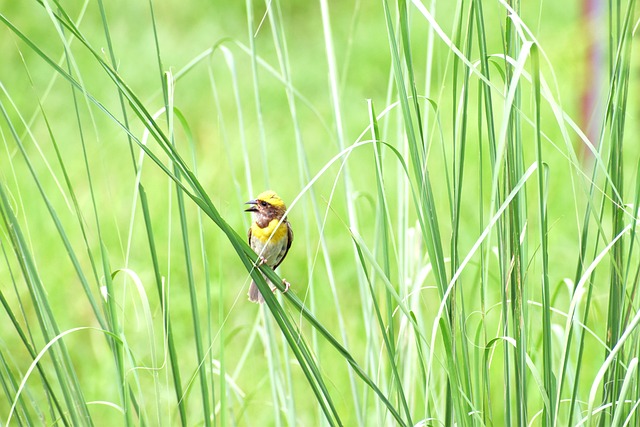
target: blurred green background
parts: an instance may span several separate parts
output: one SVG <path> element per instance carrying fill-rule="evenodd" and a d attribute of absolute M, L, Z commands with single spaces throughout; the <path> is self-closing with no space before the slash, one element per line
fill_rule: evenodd
<path fill-rule="evenodd" d="M 123 1 L 63 3 L 64 12 L 74 21 L 90 45 L 110 64 L 110 42 L 119 76 L 152 114 L 165 107 L 163 72 L 176 78 L 171 102 L 186 120 L 186 129 L 175 120 L 175 143 L 224 219 L 243 237 L 250 223 L 242 203 L 270 187 L 288 203 L 301 196 L 289 215 L 297 237 L 279 272 L 291 282 L 293 290 L 335 337 L 347 337 L 350 354 L 376 378 L 374 367 L 383 350 L 371 347 L 368 311 L 363 309 L 358 263 L 354 255 L 347 199 L 356 207 L 357 232 L 374 248 L 377 240 L 375 165 L 370 143 L 352 151 L 343 170 L 338 160 L 313 185 L 313 192 L 301 192 L 315 174 L 346 147 L 370 138 L 367 102 L 370 98 L 378 114 L 397 100 L 383 3 L 360 1 L 330 2 L 323 22 L 322 2 Z M 100 263 L 106 259 L 111 272 L 125 268 L 133 270 L 146 290 L 152 314 L 157 360 L 152 359 L 140 294 L 122 272 L 114 276 L 115 297 L 129 350 L 135 355 L 136 381 L 149 411 L 174 417 L 165 424 L 179 423 L 163 345 L 162 304 L 157 294 L 145 226 L 135 185 L 139 149 L 113 119 L 123 120 L 118 89 L 95 57 L 67 31 L 55 26 L 50 13 L 59 7 L 51 2 L 0 0 L 1 102 L 7 118 L 1 121 L 0 179 L 23 231 L 60 330 L 98 325 L 36 182 L 56 213 L 98 300 L 105 278 Z M 193 269 L 207 358 L 222 362 L 228 381 L 228 425 L 278 425 L 271 395 L 275 383 L 288 381 L 295 406 L 295 425 L 318 425 L 323 420 L 304 377 L 280 336 L 261 325 L 270 323 L 268 311 L 245 300 L 250 278 L 224 234 L 187 199 L 186 206 Z M 591 42 L 606 43 L 606 16 L 585 22 L 580 1 L 523 2 L 519 16 L 535 36 L 544 55 L 542 71 L 563 111 L 591 136 L 598 135 L 606 92 L 606 63 L 595 69 L 587 62 Z M 451 230 L 450 177 L 457 99 L 451 95 L 467 70 L 453 72 L 453 53 L 412 5 L 410 12 L 412 57 L 419 94 L 434 102 L 424 104 L 429 166 L 446 254 Z M 196 371 L 202 362 L 195 357 L 192 315 L 175 187 L 163 172 L 146 157 L 139 175 L 147 196 L 181 368 L 190 425 L 204 424 Z M 568 147 L 547 105 L 543 109 L 544 154 L 549 174 L 549 210 L 550 280 L 559 310 L 565 310 L 571 295 L 561 281 L 574 275 L 587 180 L 594 162 L 574 132 Z M 113 359 L 103 333 L 84 329 L 64 337 L 86 401 L 120 402 Z M 483 231 L 479 213 L 490 214 L 491 173 L 477 146 L 487 143 L 477 125 L 469 125 L 461 221 L 460 252 L 463 257 Z M 36 324 L 36 310 L 19 274 L 5 223 L 0 234 L 3 252 L 0 274 L 3 295 L 23 326 Z M 333 349 L 319 343 L 316 358 L 346 425 L 357 425 L 347 365 Z M 388 151 L 383 161 L 392 222 L 406 208 L 406 224 L 415 228 L 415 212 L 403 206 L 401 168 Z M 484 2 L 485 30 L 489 53 L 502 54 L 507 13 L 501 1 Z M 20 380 L 32 361 L 13 327 L 1 327 L 0 347 Z M 393 265 L 394 277 L 415 277 L 430 263 L 417 236 L 414 254 L 397 248 Z M 442 30 L 453 40 L 463 2 L 438 1 L 428 5 Z M 626 168 L 636 169 L 638 123 L 637 92 L 631 91 L 627 115 Z M 7 21 L 63 69 L 69 71 L 108 113 L 89 101 L 9 27 Z M 479 322 L 477 299 L 479 259 L 463 275 L 469 294 L 469 328 Z M 398 108 L 394 107 L 381 120 L 386 142 L 404 152 Z M 500 284 L 493 270 L 485 321 L 498 337 Z M 110 405 L 89 405 L 96 425 L 119 425 L 122 416 Z M 591 328 L 603 337 L 607 287 L 596 289 L 597 303 Z M 526 123 L 522 137 L 525 167 L 535 160 L 534 134 Z M 425 279 L 424 312 L 434 314 L 439 302 L 432 278 Z M 271 340 L 283 371 L 274 377 L 269 368 L 266 342 Z M 27 382 L 32 406 L 46 399 L 35 376 Z M 221 374 L 208 365 L 214 404 L 219 403 Z M 495 61 L 496 109 L 500 109 L 504 75 Z M 127 110 L 131 134 L 143 139 L 144 125 Z M 294 309 L 285 306 L 310 342 L 316 338 Z M 599 101 L 593 117 L 582 111 L 584 98 L 591 93 Z M 530 276 L 539 275 L 540 265 L 534 259 L 539 243 L 530 241 Z M 523 116 L 533 117 L 529 84 L 522 91 Z M 335 49 L 336 75 L 331 75 L 327 52 L 327 36 Z M 12 402 L 0 401 L 0 424 L 5 422 Z M 80 213 L 75 211 L 61 162 L 73 187 Z M 147 145 L 168 165 L 168 158 L 151 138 Z M 410 247 L 413 230 L 406 229 L 398 246 Z M 476 100 L 471 101 L 468 114 L 474 124 L 478 113 Z M 638 61 L 632 64 L 631 87 L 637 87 Z M 626 189 L 635 187 L 635 172 L 625 175 Z M 46 341 L 34 331 L 33 346 L 40 350 Z M 259 58 L 256 75 L 252 69 L 251 44 Z M 604 350 L 584 363 L 599 366 Z M 531 330 L 539 327 L 535 308 L 531 308 Z M 539 302 L 539 289 L 533 286 L 527 297 Z M 336 295 L 345 324 L 336 321 Z M 500 383 L 499 353 L 492 373 Z M 321 251 L 321 235 L 326 240 L 330 260 Z M 12 126 L 24 147 L 24 156 L 11 132 Z M 338 294 L 330 292 L 329 266 Z M 469 94 L 478 94 L 477 79 L 473 78 Z M 527 190 L 532 207 L 536 200 L 535 188 Z M 438 382 L 434 394 L 444 394 L 444 382 Z M 170 134 L 163 114 L 156 121 Z M 1 324 L 10 324 L 6 310 L 0 316 Z M 553 322 L 563 328 L 565 319 L 559 315 Z M 45 358 L 44 370 L 53 370 Z M 364 406 L 376 401 L 369 395 Z M 339 98 L 332 98 L 332 83 Z"/>

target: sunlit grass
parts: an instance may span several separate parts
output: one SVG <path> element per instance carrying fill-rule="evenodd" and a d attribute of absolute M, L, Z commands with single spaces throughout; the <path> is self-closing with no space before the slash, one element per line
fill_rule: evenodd
<path fill-rule="evenodd" d="M 633 41 L 635 2 L 610 4 L 607 76 L 599 140 L 588 140 L 565 82 L 577 72 L 555 64 L 562 54 L 542 29 L 564 18 L 504 2 L 410 2 L 338 5 L 324 0 L 306 6 L 248 0 L 241 6 L 182 5 L 170 10 L 168 4 L 131 5 L 34 3 L 24 10 L 0 7 L 0 19 L 11 70 L 0 69 L 0 128 L 2 143 L 0 186 L 0 299 L 3 327 L 0 337 L 0 425 L 480 425 L 640 425 L 638 267 L 636 225 L 640 191 L 637 133 Z M 284 196 L 296 239 L 279 273 L 293 284 L 288 294 L 270 293 L 261 273 L 280 284 L 280 277 L 266 266 L 255 267 L 256 256 L 245 242 L 249 220 L 241 204 L 268 187 Z M 249 304 L 245 295 L 252 278 L 264 292 L 265 305 Z"/>

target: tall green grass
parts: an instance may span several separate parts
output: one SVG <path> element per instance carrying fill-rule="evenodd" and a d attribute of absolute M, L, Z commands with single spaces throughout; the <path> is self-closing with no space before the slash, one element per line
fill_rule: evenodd
<path fill-rule="evenodd" d="M 640 406 L 637 213 L 640 205 L 640 163 L 634 137 L 637 133 L 636 1 L 608 3 L 607 78 L 601 96 L 605 114 L 590 123 L 577 123 L 577 77 L 583 69 L 577 2 L 558 5 L 498 1 L 339 3 L 247 2 L 222 5 L 206 3 L 67 4 L 46 0 L 25 5 L 0 7 L 6 67 L 0 68 L 0 132 L 3 148 L 0 173 L 1 257 L 0 425 L 275 425 L 640 426 Z M 286 199 L 296 239 L 279 273 L 261 264 L 246 242 L 243 202 L 270 186 Z M 267 300 L 263 306 L 247 303 L 245 293 L 254 279 Z M 285 276 L 293 284 L 289 293 L 270 293 L 263 274 L 276 284 Z M 599 140 L 588 140 L 584 127 L 600 126 Z"/>

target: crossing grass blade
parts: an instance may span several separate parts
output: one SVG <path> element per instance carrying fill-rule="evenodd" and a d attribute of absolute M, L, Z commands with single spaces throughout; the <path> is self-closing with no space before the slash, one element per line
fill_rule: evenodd
<path fill-rule="evenodd" d="M 125 425 L 412 425 L 496 426 L 501 425 L 639 425 L 638 324 L 640 165 L 631 137 L 637 134 L 634 61 L 636 1 L 608 2 L 608 55 L 603 117 L 594 117 L 600 140 L 591 142 L 575 114 L 582 39 L 566 41 L 573 1 L 564 7 L 505 1 L 392 1 L 346 4 L 320 0 L 303 5 L 249 0 L 223 8 L 200 2 L 174 9 L 174 2 L 120 5 L 117 10 L 107 2 L 72 4 L 44 0 L 23 6 L 31 15 L 6 5 L 0 13 L 9 67 L 0 69 L 0 135 L 5 154 L 0 159 L 0 281 L 0 315 L 5 326 L 0 341 L 0 424 L 86 425 L 103 422 Z M 284 295 L 280 274 L 261 264 L 246 242 L 242 204 L 258 188 L 271 188 L 286 196 L 296 238 L 282 269 L 293 285 Z M 267 302 L 260 306 L 245 303 L 248 281 L 255 279 Z M 84 341 L 76 331 L 101 331 Z M 28 92 L 15 83 L 24 77 Z"/>

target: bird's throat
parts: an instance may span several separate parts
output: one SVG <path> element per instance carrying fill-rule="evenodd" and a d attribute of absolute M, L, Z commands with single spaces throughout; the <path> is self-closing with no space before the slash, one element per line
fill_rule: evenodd
<path fill-rule="evenodd" d="M 270 238 L 270 236 L 272 240 L 278 240 L 283 237 L 284 237 L 287 232 L 287 225 L 285 220 L 278 226 L 280 219 L 278 218 L 274 218 L 270 220 L 265 217 L 265 222 L 262 224 L 257 220 L 252 224 L 251 229 L 252 235 L 261 239 L 261 240 Z"/>

